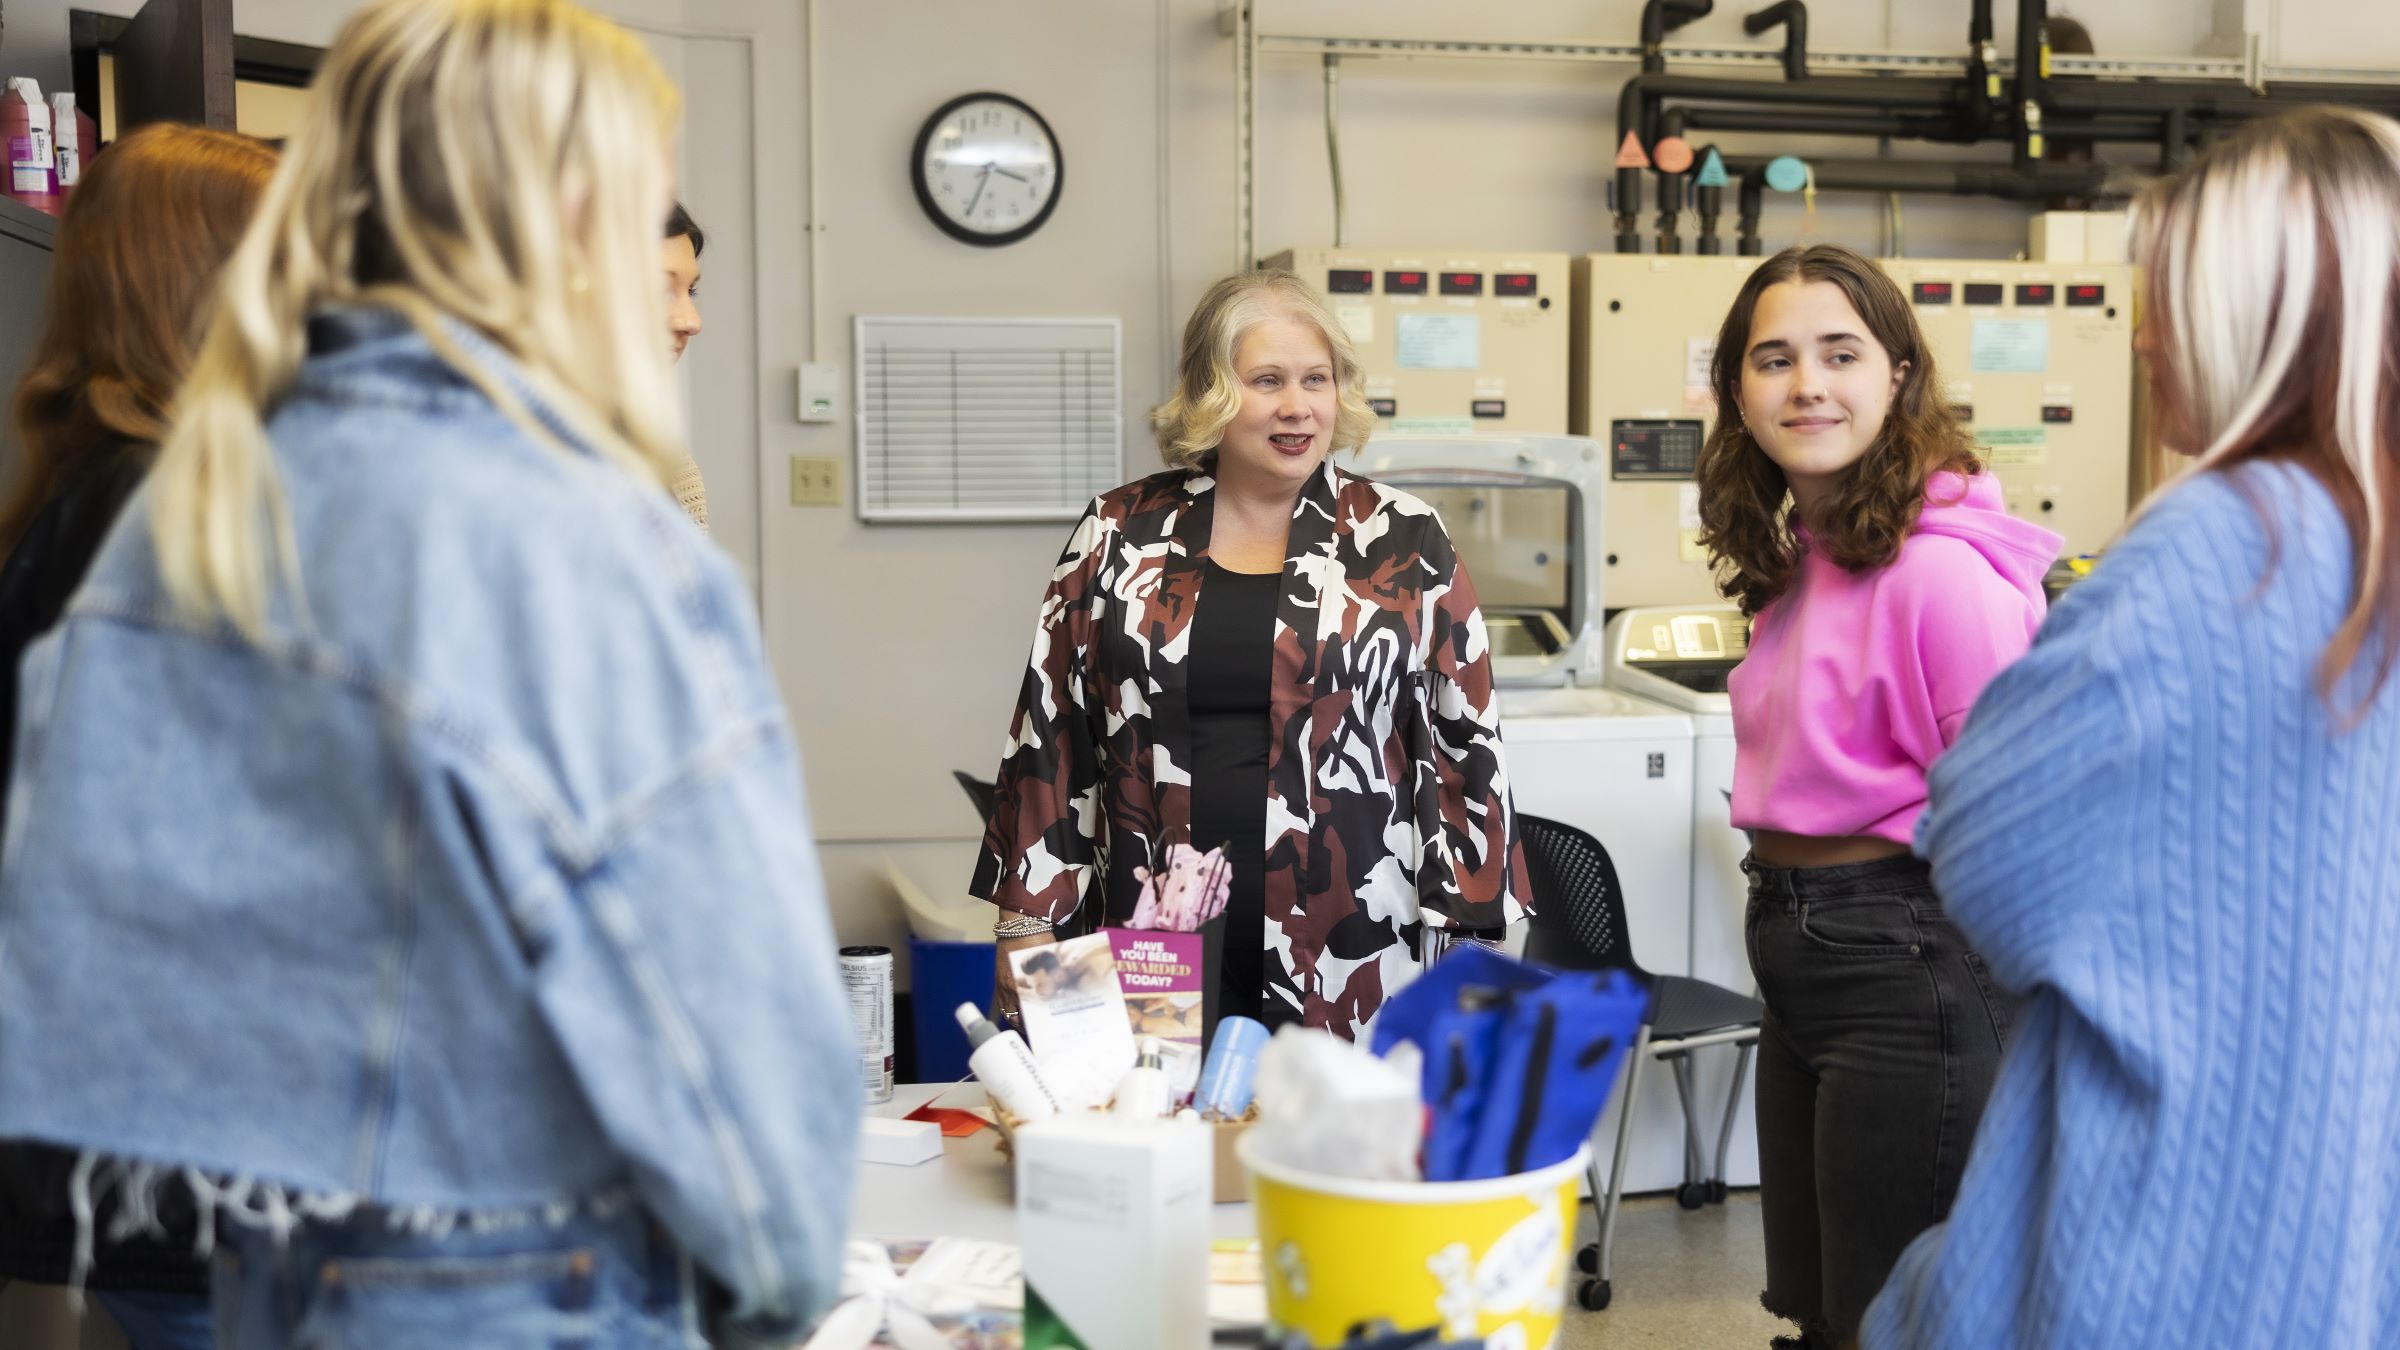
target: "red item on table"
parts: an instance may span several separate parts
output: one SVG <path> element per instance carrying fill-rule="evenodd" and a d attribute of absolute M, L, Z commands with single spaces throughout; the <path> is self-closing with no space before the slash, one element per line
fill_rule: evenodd
<path fill-rule="evenodd" d="M 945 1138 L 958 1138 L 970 1136 L 983 1129 L 992 1127 L 992 1123 L 974 1112 L 956 1108 L 938 1107 L 929 1103 L 909 1113 L 904 1119 L 938 1124 Z"/>

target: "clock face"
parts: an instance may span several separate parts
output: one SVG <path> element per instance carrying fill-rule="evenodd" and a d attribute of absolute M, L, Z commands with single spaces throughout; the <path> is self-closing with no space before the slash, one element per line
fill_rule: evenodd
<path fill-rule="evenodd" d="M 930 117 L 918 136 L 912 159 L 912 175 L 918 201 L 941 228 L 962 241 L 982 245 L 1008 244 L 1029 235 L 1047 219 L 1057 201 L 1063 180 L 1063 157 L 1048 124 L 1025 103 L 1000 93 L 976 93 L 952 100 Z"/>

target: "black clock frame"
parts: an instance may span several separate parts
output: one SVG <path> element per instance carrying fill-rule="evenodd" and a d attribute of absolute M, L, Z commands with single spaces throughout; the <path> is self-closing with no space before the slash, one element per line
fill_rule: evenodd
<path fill-rule="evenodd" d="M 961 95 L 946 102 L 926 120 L 915 139 L 910 158 L 910 177 L 916 198 L 927 216 L 943 231 L 961 242 L 984 247 L 1006 246 L 1030 236 L 1048 220 L 1063 195 L 1065 171 L 1063 146 L 1047 120 L 1023 100 L 993 90 Z M 925 174 L 924 157 L 932 136 L 949 115 L 966 104 L 986 100 L 1004 103 L 1018 109 L 1035 122 L 1052 148 L 1055 163 L 1053 190 L 1035 218 L 1010 231 L 997 234 L 975 231 L 949 218 L 936 203 Z"/>

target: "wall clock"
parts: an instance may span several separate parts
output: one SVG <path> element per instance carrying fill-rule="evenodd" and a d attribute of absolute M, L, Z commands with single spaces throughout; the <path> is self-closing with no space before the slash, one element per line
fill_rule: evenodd
<path fill-rule="evenodd" d="M 939 227 L 956 239 L 979 246 L 1001 246 L 1025 238 L 1041 227 L 1057 204 L 1063 182 L 1063 154 L 1049 124 L 1026 103 L 1005 94 L 982 92 L 964 95 L 946 102 L 928 118 L 916 139 L 911 158 L 912 183 L 921 206 Z"/>

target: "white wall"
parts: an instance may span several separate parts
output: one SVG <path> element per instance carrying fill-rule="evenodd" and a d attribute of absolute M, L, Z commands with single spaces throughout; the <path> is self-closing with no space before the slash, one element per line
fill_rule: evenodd
<path fill-rule="evenodd" d="M 1216 30 L 1217 0 L 822 0 L 819 69 L 824 224 L 823 359 L 849 364 L 849 320 L 860 313 L 1114 315 L 1124 320 L 1128 476 L 1156 467 L 1141 413 L 1158 399 L 1181 313 L 1233 261 L 1232 47 Z M 931 889 L 963 888 L 978 828 L 949 771 L 991 772 L 1026 644 L 1033 604 L 1066 526 L 871 527 L 838 510 L 784 504 L 788 455 L 850 456 L 847 427 L 802 426 L 792 416 L 794 370 L 808 356 L 805 10 L 802 0 L 598 0 L 601 9 L 653 31 L 727 34 L 747 47 L 755 133 L 746 145 L 687 146 L 687 161 L 719 229 L 742 161 L 747 160 L 757 368 L 736 401 L 756 410 L 756 465 L 711 461 L 712 508 L 737 555 L 755 556 L 768 639 L 807 757 L 813 812 L 845 940 L 895 940 L 903 929 L 878 872 L 887 855 Z M 1343 68 L 1343 147 L 1352 238 L 1361 243 L 1506 246 L 1584 251 L 1606 247 L 1617 68 L 1353 60 Z M 1068 183 L 1056 215 L 1029 241 L 994 251 L 958 245 L 924 219 L 907 186 L 906 155 L 922 119 L 949 96 L 980 89 L 1005 90 L 1040 108 L 1064 142 Z M 1387 0 L 1260 0 L 1262 29 L 1279 32 L 1631 42 L 1640 0 L 1529 0 L 1481 8 Z M 1318 63 L 1288 55 L 1261 62 L 1259 248 L 1331 241 Z M 2400 66 L 2400 28 L 2350 0 L 2283 0 L 2268 7 L 2277 60 Z M 1880 1 L 1815 6 L 1812 46 L 1954 51 L 1964 45 L 1968 4 Z M 2123 0 L 2082 14 L 2104 54 L 2185 55 L 2202 49 L 2223 6 L 2210 0 Z M 1987 201 L 1906 200 L 1909 251 L 1916 256 L 2003 256 L 2023 243 L 2022 208 Z M 1872 248 L 1879 242 L 1881 203 L 1826 195 L 1812 222 L 1792 198 L 1771 199 L 1764 233 L 1772 246 L 1806 234 Z M 323 44 L 351 5 L 345 0 L 235 0 L 237 32 Z M 1776 45 L 1740 34 L 1741 5 L 1724 5 L 1677 40 Z M 714 265 L 702 290 L 711 326 L 736 320 L 713 306 L 731 278 Z M 1792 142 L 1798 152 L 1865 154 L 1859 142 Z M 2014 6 L 1999 0 L 1999 40 L 2010 41 Z M 1728 150 L 1757 151 L 1766 141 L 1725 137 Z"/>

